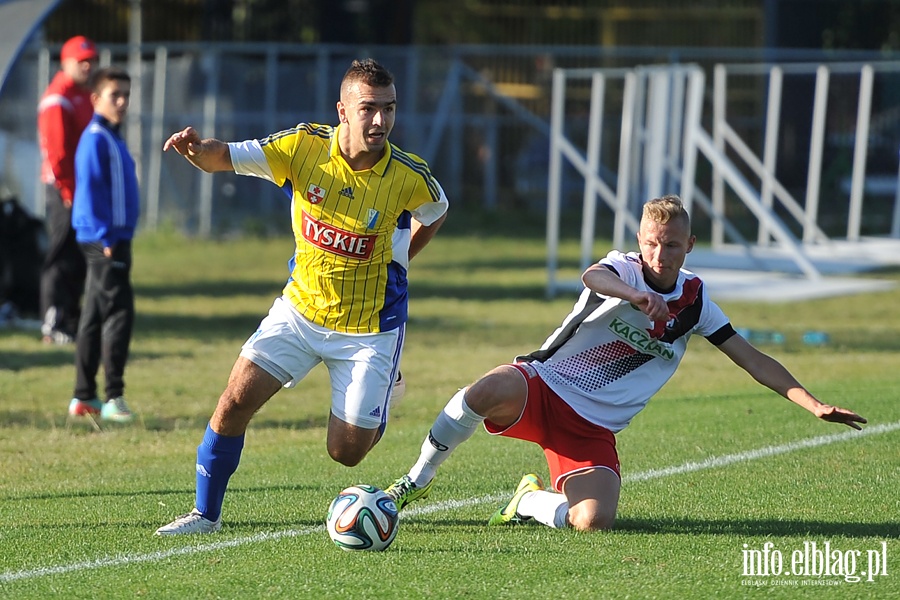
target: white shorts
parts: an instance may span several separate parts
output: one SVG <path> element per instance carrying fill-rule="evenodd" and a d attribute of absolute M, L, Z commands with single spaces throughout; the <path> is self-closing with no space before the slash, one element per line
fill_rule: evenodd
<path fill-rule="evenodd" d="M 365 334 L 339 333 L 311 322 L 297 312 L 287 299 L 277 298 L 256 331 L 244 344 L 240 354 L 269 373 L 287 387 L 293 387 L 322 361 L 328 369 L 332 388 L 331 413 L 344 422 L 367 429 L 383 428 L 387 420 L 391 391 L 398 371 L 406 326 L 385 332 Z"/>

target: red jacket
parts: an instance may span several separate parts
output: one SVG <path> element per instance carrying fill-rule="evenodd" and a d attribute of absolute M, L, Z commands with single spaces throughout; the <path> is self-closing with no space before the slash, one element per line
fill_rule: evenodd
<path fill-rule="evenodd" d="M 89 91 L 78 86 L 63 71 L 59 71 L 48 86 L 38 106 L 38 125 L 39 141 L 42 157 L 42 179 L 45 183 L 53 184 L 58 188 L 63 199 L 70 202 L 73 198 L 75 181 L 74 166 L 74 156 L 81 135 L 91 120 L 93 112 Z"/>

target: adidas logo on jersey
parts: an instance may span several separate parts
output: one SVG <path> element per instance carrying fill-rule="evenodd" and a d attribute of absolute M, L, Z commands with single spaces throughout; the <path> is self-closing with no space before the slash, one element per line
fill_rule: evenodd
<path fill-rule="evenodd" d="M 381 415 L 380 407 L 377 407 L 369 413 L 369 416 L 376 417 L 380 417 Z"/>
<path fill-rule="evenodd" d="M 342 196 L 346 197 L 350 199 L 355 199 L 353 194 L 353 190 L 352 187 L 345 187 L 339 191 L 339 195 Z"/>

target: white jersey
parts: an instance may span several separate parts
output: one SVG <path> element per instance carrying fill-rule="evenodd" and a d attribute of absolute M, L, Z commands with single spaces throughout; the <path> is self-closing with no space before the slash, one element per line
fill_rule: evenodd
<path fill-rule="evenodd" d="M 718 345 L 735 333 L 722 310 L 708 298 L 702 281 L 693 273 L 681 268 L 674 290 L 663 292 L 651 288 L 644 280 L 639 254 L 611 251 L 599 264 L 612 269 L 626 283 L 636 289 L 660 293 L 669 306 L 669 322 L 654 322 L 636 307 L 619 298 L 607 297 L 585 288 L 565 321 L 546 341 L 540 350 L 517 360 L 529 362 L 549 387 L 585 419 L 615 432 L 624 428 L 676 371 L 692 334 L 698 333 Z"/>

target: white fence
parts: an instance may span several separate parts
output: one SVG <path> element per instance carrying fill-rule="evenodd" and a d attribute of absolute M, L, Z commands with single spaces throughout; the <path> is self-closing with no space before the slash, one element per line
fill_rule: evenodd
<path fill-rule="evenodd" d="M 200 235 L 284 226 L 284 198 L 278 189 L 225 173 L 207 177 L 159 151 L 166 135 L 190 123 L 204 134 L 231 140 L 259 137 L 302 121 L 334 122 L 339 79 L 352 58 L 372 55 L 392 69 L 398 81 L 399 113 L 392 141 L 426 158 L 456 206 L 545 211 L 550 175 L 561 183 L 559 211 L 592 195 L 602 199 L 599 208 L 621 205 L 618 220 L 597 214 L 598 223 L 615 222 L 617 239 L 633 224 L 634 210 L 650 193 L 682 189 L 681 172 L 699 157 L 696 191 L 687 198 L 706 210 L 729 239 L 778 238 L 778 224 L 764 221 L 761 231 L 748 231 L 733 213 L 738 182 L 720 187 L 705 179 L 712 168 L 726 181 L 756 178 L 746 159 L 730 174 L 719 160 L 710 168 L 702 135 L 696 141 L 698 152 L 684 153 L 684 119 L 694 110 L 717 151 L 738 165 L 740 146 L 731 141 L 736 135 L 768 165 L 761 139 L 766 111 L 761 98 L 769 85 L 768 71 L 754 76 L 728 65 L 722 99 L 729 113 L 720 120 L 736 132 L 713 124 L 713 112 L 708 106 L 716 90 L 688 95 L 695 78 L 716 72 L 715 65 L 750 56 L 813 61 L 822 53 L 735 49 L 450 46 L 446 47 L 355 47 L 343 45 L 167 44 L 101 46 L 101 61 L 126 65 L 134 78 L 127 138 L 139 165 L 145 228 L 163 224 Z M 42 213 L 35 130 L 37 99 L 55 69 L 58 48 L 39 44 L 27 50 L 11 71 L 0 101 L 0 182 L 12 188 L 31 211 Z M 888 139 L 891 169 L 871 167 L 875 156 L 885 159 L 884 144 L 876 153 L 870 143 L 864 180 L 859 236 L 869 235 L 877 184 L 891 192 L 897 169 L 897 125 L 900 120 L 900 77 L 885 82 L 886 66 L 874 61 L 869 139 Z M 782 142 L 775 156 L 781 178 L 748 186 L 762 198 L 773 197 L 773 211 L 797 237 L 802 237 L 788 213 L 780 185 L 796 199 L 807 195 L 783 174 L 800 170 L 795 165 L 785 170 L 784 161 L 802 155 L 804 167 L 811 152 Z M 856 102 L 858 85 L 847 85 L 848 75 L 832 71 L 829 101 L 824 135 L 823 178 L 834 170 L 829 163 L 834 137 L 842 135 L 831 123 L 848 88 Z M 838 182 L 822 190 L 818 225 L 832 237 L 833 188 L 859 186 L 848 161 Z M 553 85 L 561 68 L 568 86 L 578 79 L 583 87 L 567 92 Z M 805 101 L 786 100 L 782 113 L 799 104 L 813 107 L 813 94 Z M 607 67 L 599 72 L 606 90 L 591 88 L 597 65 Z M 784 67 L 785 86 L 802 75 Z M 566 132 L 551 140 L 551 121 Z M 606 99 L 593 107 L 588 104 L 592 95 Z M 626 80 L 630 81 L 629 100 L 623 103 Z M 590 134 L 599 140 L 597 147 L 583 138 Z M 594 228 L 594 220 L 585 218 L 582 228 Z M 803 68 L 813 69 L 822 62 L 807 62 Z M 667 68 L 636 66 L 645 63 L 661 64 Z M 781 139 L 787 136 L 787 123 L 781 127 Z M 796 114 L 781 121 L 798 122 Z M 726 209 L 712 210 L 721 201 Z"/>
<path fill-rule="evenodd" d="M 879 182 L 889 193 L 892 209 L 879 235 L 900 238 L 900 190 L 897 151 L 900 146 L 900 115 L 894 106 L 873 114 L 873 89 L 892 90 L 900 77 L 900 62 L 817 64 L 804 63 L 715 65 L 712 90 L 707 89 L 705 71 L 696 65 L 647 66 L 628 69 L 557 69 L 553 75 L 548 201 L 548 295 L 555 295 L 558 286 L 560 219 L 564 198 L 564 169 L 567 162 L 583 180 L 580 265 L 583 269 L 593 262 L 599 199 L 611 213 L 613 247 L 625 248 L 637 230 L 640 207 L 646 199 L 678 191 L 689 208 L 698 206 L 709 219 L 709 243 L 714 250 L 725 247 L 729 241 L 742 247 L 748 257 L 758 256 L 758 249 L 775 245 L 810 281 L 821 277 L 813 245 L 831 250 L 835 240 L 863 243 L 862 222 L 872 204 L 884 204 L 884 190 L 867 188 L 867 181 Z M 828 235 L 820 223 L 824 154 L 852 142 L 850 177 L 842 176 L 838 189 L 829 189 L 828 218 L 846 219 L 841 231 Z M 789 144 L 798 144 L 798 135 L 809 128 L 803 199 L 798 201 L 796 174 L 788 168 L 793 183 L 790 187 L 779 178 L 779 151 Z M 588 96 L 587 135 L 567 123 L 573 105 L 567 94 Z M 788 120 L 782 112 L 785 77 L 793 77 L 793 87 L 813 85 L 812 95 L 801 101 L 795 88 Z M 738 119 L 744 126 L 729 121 L 729 106 L 742 101 L 740 95 L 758 97 L 757 104 L 766 108 L 755 115 L 744 107 Z M 869 148 L 889 152 L 889 179 L 885 187 L 885 174 L 870 172 Z M 842 77 L 840 86 L 829 86 L 835 75 Z M 870 126 L 874 117 L 878 123 L 877 132 Z M 846 189 L 850 195 L 842 201 L 839 196 Z M 738 132 L 746 129 L 749 141 Z M 617 153 L 609 152 L 617 140 Z M 602 161 L 603 149 L 611 156 Z"/>

